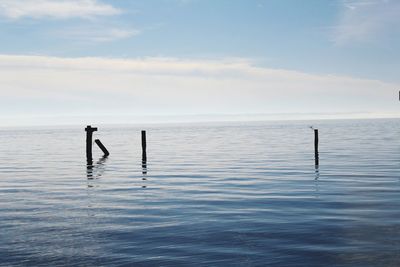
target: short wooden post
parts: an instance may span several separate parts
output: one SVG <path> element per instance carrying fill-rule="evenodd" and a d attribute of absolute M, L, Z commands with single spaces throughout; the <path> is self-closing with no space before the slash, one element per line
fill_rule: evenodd
<path fill-rule="evenodd" d="M 93 127 L 90 126 L 92 125 L 88 125 L 85 129 L 86 133 L 86 157 L 88 162 L 92 161 L 92 140 L 93 132 L 97 131 L 97 128 Z"/>
<path fill-rule="evenodd" d="M 145 163 L 147 162 L 147 156 L 146 149 L 147 145 L 146 140 L 146 131 L 142 130 L 141 133 L 142 149 L 142 162 Z"/>
<path fill-rule="evenodd" d="M 99 139 L 96 139 L 95 142 L 97 144 L 104 154 L 104 158 L 105 157 L 109 156 L 109 153 L 105 146 L 103 145 Z"/>
<path fill-rule="evenodd" d="M 315 165 L 318 166 L 319 164 L 319 157 L 318 146 L 319 142 L 318 133 L 318 129 L 314 129 L 314 142 L 315 158 Z"/>

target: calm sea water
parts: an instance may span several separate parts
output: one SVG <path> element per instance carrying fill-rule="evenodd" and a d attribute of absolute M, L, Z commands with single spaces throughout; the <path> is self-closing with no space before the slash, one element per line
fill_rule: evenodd
<path fill-rule="evenodd" d="M 94 167 L 87 169 L 85 157 L 85 134 L 83 125 L 69 128 L 38 128 L 0 129 L 0 266 L 363 266 L 400 266 L 400 120 L 349 120 L 345 121 L 305 122 L 274 122 L 129 126 L 131 127 L 100 126 L 94 138 L 100 138 L 112 154 L 106 159 L 101 159 L 101 151 L 94 146 Z M 147 129 L 148 151 L 147 174 L 143 174 L 141 160 L 140 129 Z M 313 133 L 309 125 L 319 128 L 320 138 L 320 168 L 315 169 L 313 157 Z"/>

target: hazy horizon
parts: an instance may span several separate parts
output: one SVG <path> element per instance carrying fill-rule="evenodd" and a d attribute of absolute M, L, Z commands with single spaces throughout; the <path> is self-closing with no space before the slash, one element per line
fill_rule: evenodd
<path fill-rule="evenodd" d="M 309 121 L 340 120 L 388 119 L 400 119 L 400 116 L 393 114 L 354 113 L 350 114 L 346 113 L 328 114 L 314 114 L 309 114 L 203 114 L 181 115 L 126 116 L 127 115 L 101 116 L 56 116 L 45 116 L 33 119 L 29 117 L 25 116 L 18 118 L 2 118 L 3 123 L 0 128 L 9 127 L 38 127 L 42 126 L 46 127 L 57 126 L 96 125 L 135 125 L 158 124 L 173 124 L 180 123 L 184 124 L 189 123 L 223 123 L 250 122 Z"/>

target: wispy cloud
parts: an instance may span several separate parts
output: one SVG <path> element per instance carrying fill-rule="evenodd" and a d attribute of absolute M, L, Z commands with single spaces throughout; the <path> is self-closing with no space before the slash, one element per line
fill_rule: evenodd
<path fill-rule="evenodd" d="M 365 112 L 398 112 L 397 90 L 399 84 L 391 84 L 379 81 L 331 75 L 317 75 L 288 70 L 264 68 L 253 65 L 251 61 L 244 59 L 195 60 L 189 59 L 161 58 L 123 59 L 101 58 L 62 58 L 42 56 L 22 56 L 0 55 L 0 112 L 4 115 L 27 114 L 66 114 L 73 115 L 108 114 L 112 115 L 121 114 L 149 115 L 166 114 L 237 114 L 260 113 L 322 113 Z"/>
<path fill-rule="evenodd" d="M 52 18 L 63 19 L 75 17 L 88 18 L 98 16 L 108 16 L 120 14 L 121 10 L 110 5 L 102 3 L 96 0 L 0 0 L 0 15 L 10 19 L 33 18 Z"/>
<path fill-rule="evenodd" d="M 358 42 L 373 41 L 379 38 L 385 34 L 400 34 L 400 1 L 396 0 L 344 0 L 342 3 L 342 10 L 337 24 L 334 28 L 333 41 L 337 44 L 341 45 L 353 42 Z"/>
<path fill-rule="evenodd" d="M 103 27 L 94 26 L 90 27 L 83 27 L 71 29 L 64 30 L 58 33 L 57 35 L 62 38 L 66 38 L 66 39 L 75 41 L 84 42 L 107 42 L 130 38 L 137 35 L 141 33 L 139 30 L 133 29 L 127 29 L 108 27 Z"/>

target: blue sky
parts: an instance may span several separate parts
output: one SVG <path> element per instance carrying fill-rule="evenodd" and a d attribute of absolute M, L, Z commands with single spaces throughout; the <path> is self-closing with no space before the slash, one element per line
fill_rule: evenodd
<path fill-rule="evenodd" d="M 105 116 L 123 117 L 176 115 L 275 114 L 345 114 L 369 117 L 399 116 L 397 94 L 400 83 L 398 72 L 400 63 L 400 2 L 392 0 L 312 0 L 306 1 L 284 0 L 155 0 L 137 1 L 115 0 L 0 0 L 0 102 L 3 124 L 18 121 L 24 124 L 28 120 L 43 123 L 45 117 L 59 117 L 69 122 L 82 122 L 88 118 L 99 120 Z M 84 104 L 88 101 L 94 102 L 89 108 Z"/>

